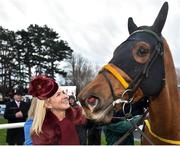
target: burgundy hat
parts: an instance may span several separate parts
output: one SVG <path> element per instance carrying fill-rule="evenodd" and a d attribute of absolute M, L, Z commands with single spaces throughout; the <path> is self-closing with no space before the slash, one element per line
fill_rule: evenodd
<path fill-rule="evenodd" d="M 55 80 L 44 75 L 39 75 L 34 78 L 32 80 L 29 85 L 28 93 L 33 96 L 39 98 L 37 99 L 43 100 L 47 99 L 52 96 L 56 93 L 58 89 L 58 85 L 55 81 Z"/>

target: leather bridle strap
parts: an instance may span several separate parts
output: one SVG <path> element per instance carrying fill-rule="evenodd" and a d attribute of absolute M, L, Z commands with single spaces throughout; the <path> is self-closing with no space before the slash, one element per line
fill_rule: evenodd
<path fill-rule="evenodd" d="M 104 66 L 103 69 L 108 70 L 120 83 L 124 88 L 125 89 L 127 89 L 129 85 L 126 81 L 120 74 L 117 70 L 116 70 L 109 64 L 108 64 Z"/>
<path fill-rule="evenodd" d="M 149 60 L 145 65 L 143 69 L 135 78 L 130 84 L 128 88 L 129 88 L 133 91 L 130 93 L 132 94 L 136 91 L 140 84 L 143 79 L 148 77 L 148 74 L 152 64 L 155 62 L 159 54 L 161 54 L 160 46 L 158 44 L 152 53 Z M 129 95 L 131 96 L 133 95 L 131 95 Z"/>
<path fill-rule="evenodd" d="M 136 91 L 138 87 L 139 86 L 135 86 L 136 88 L 134 89 L 131 85 L 135 82 L 131 81 L 133 82 L 129 85 L 127 82 L 121 75 L 111 64 L 106 64 L 108 65 L 105 65 L 99 73 L 102 73 L 106 80 L 110 88 L 111 93 L 113 98 L 113 107 L 116 104 L 120 103 L 131 104 L 131 103 L 133 100 L 133 95 Z M 121 96 L 121 98 L 116 98 L 113 88 L 112 84 L 108 77 L 107 78 L 107 74 L 106 73 L 108 72 L 116 78 L 122 86 L 123 86 L 124 90 Z M 127 93 L 128 95 L 128 100 L 123 99 L 123 98 Z M 141 80 L 141 75 L 140 78 Z"/>
<path fill-rule="evenodd" d="M 114 92 L 113 87 L 110 80 L 108 78 L 106 74 L 106 71 L 102 71 L 101 73 L 102 73 L 108 83 L 108 84 L 110 88 L 111 93 L 113 98 L 113 100 L 115 100 L 115 96 L 116 97 Z"/>
<path fill-rule="evenodd" d="M 152 64 L 153 64 L 158 56 L 159 55 L 163 55 L 162 45 L 163 43 L 162 37 L 159 37 L 156 33 L 152 31 L 147 29 L 142 29 L 144 30 L 137 30 L 133 32 L 127 40 L 137 40 L 134 38 L 132 38 L 132 34 L 133 35 L 137 33 L 141 33 L 145 32 L 155 37 L 158 41 L 158 42 L 155 46 L 155 48 L 150 57 L 148 61 L 145 65 L 142 71 L 137 75 L 136 76 L 135 78 L 129 86 L 130 89 L 132 89 L 132 91 L 129 96 L 133 96 L 132 95 L 137 89 L 144 77 L 148 77 L 148 74 Z"/>
<path fill-rule="evenodd" d="M 129 101 L 120 98 L 116 99 L 116 96 L 114 92 L 112 84 L 107 75 L 107 71 L 108 72 L 116 78 L 123 87 L 125 89 L 123 93 L 122 96 L 123 96 L 127 93 L 125 92 L 129 92 L 129 90 L 125 90 L 127 89 L 129 85 L 126 81 L 121 75 L 111 64 L 108 64 L 104 66 L 99 73 L 102 73 L 108 84 L 110 88 L 111 93 L 113 98 L 113 106 L 118 103 L 129 103 L 133 100 L 127 100 Z"/>

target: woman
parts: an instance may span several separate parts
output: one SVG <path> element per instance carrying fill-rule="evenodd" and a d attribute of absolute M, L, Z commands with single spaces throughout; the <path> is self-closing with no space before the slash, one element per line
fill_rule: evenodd
<path fill-rule="evenodd" d="M 34 96 L 41 100 L 39 101 L 38 101 L 36 106 L 36 110 L 32 126 L 31 131 L 32 140 L 33 144 L 39 144 L 37 145 L 48 144 L 55 145 L 59 144 L 64 145 L 79 145 L 79 141 L 77 133 L 74 124 L 78 124 L 78 120 L 79 116 L 77 118 L 76 115 L 81 115 L 74 112 L 77 112 L 73 110 L 70 107 L 68 98 L 70 98 L 60 89 L 59 89 L 57 84 L 54 79 L 52 79 L 46 76 L 37 76 L 30 82 L 29 89 L 29 94 L 33 95 Z"/>

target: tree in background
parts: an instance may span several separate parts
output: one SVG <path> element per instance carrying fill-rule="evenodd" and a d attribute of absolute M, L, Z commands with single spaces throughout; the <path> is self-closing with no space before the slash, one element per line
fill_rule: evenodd
<path fill-rule="evenodd" d="M 59 66 L 59 62 L 64 60 L 65 59 L 70 59 L 72 55 L 73 50 L 69 47 L 67 42 L 59 39 L 58 33 L 54 31 L 55 30 L 49 28 L 45 25 L 42 27 L 41 27 L 37 25 L 30 25 L 28 28 L 29 37 L 31 38 L 31 45 L 33 46 L 34 50 L 32 57 L 35 63 L 35 73 L 38 74 L 44 73 L 54 78 L 56 73 L 65 75 L 66 74 Z"/>
<path fill-rule="evenodd" d="M 76 86 L 76 94 L 78 94 L 82 89 L 86 85 L 95 77 L 98 72 L 99 67 L 96 65 L 94 65 L 87 59 L 78 54 L 73 54 L 71 59 L 68 62 L 68 68 L 69 70 L 67 71 L 68 73 L 66 77 L 66 81 L 65 85 L 69 85 Z"/>
<path fill-rule="evenodd" d="M 23 29 L 16 32 L 0 27 L 0 91 L 4 96 L 11 92 L 14 87 L 26 88 L 29 81 L 34 74 L 45 74 L 54 78 L 56 74 L 60 74 L 64 76 L 67 74 L 64 71 L 61 66 L 59 66 L 60 62 L 66 59 L 70 59 L 72 55 L 73 50 L 69 47 L 67 41 L 61 40 L 57 32 L 50 28 L 45 25 L 43 26 L 34 25 L 30 25 L 26 30 Z"/>
<path fill-rule="evenodd" d="M 12 31 L 7 30 L 9 29 L 5 29 L 1 27 L 0 28 L 0 82 L 0 88 L 3 92 L 2 93 L 3 95 L 8 93 L 9 92 L 9 88 L 12 88 L 16 83 L 10 78 L 14 78 L 13 73 L 14 68 L 16 67 L 14 63 L 15 53 L 13 53 L 14 47 L 15 37 L 15 33 Z"/>
<path fill-rule="evenodd" d="M 21 49 L 22 51 L 20 55 L 22 58 L 22 65 L 24 65 L 23 69 L 24 69 L 23 71 L 27 76 L 25 76 L 25 78 L 28 77 L 28 81 L 29 80 L 31 79 L 32 71 L 33 66 L 35 66 L 34 58 L 32 58 L 34 51 L 35 50 L 32 44 L 32 38 L 30 36 L 29 32 L 23 29 L 21 30 L 16 32 L 16 39 L 17 37 L 16 42 L 17 40 L 16 46 L 16 50 Z M 22 70 L 20 67 L 19 69 L 22 71 Z"/>

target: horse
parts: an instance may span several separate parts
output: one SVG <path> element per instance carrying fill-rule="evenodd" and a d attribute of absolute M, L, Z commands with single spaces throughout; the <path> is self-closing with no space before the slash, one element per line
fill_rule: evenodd
<path fill-rule="evenodd" d="M 180 99 L 178 91 L 176 74 L 172 56 L 167 41 L 162 35 L 162 30 L 166 21 L 169 6 L 166 1 L 161 8 L 152 26 L 137 26 L 131 17 L 128 20 L 128 25 L 129 37 L 115 49 L 112 59 L 102 68 L 94 79 L 86 86 L 82 89 L 78 96 L 78 98 L 83 108 L 88 119 L 91 119 L 98 123 L 111 123 L 113 116 L 113 110 L 124 110 L 125 106 L 134 104 L 141 100 L 146 98 L 149 102 L 148 109 L 149 114 L 145 125 L 144 132 L 154 144 L 180 144 Z M 142 141 L 143 144 L 149 144 L 147 140 L 143 138 Z M 116 106 L 118 104 L 121 106 Z"/>

